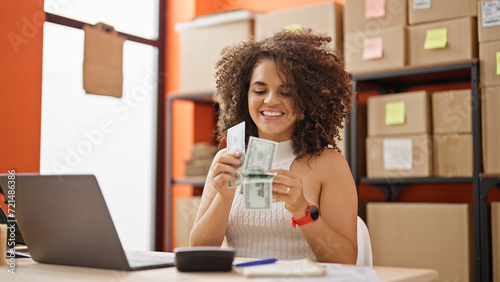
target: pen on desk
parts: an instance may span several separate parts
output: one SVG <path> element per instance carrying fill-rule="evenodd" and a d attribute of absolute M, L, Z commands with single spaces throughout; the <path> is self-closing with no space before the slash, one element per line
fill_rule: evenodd
<path fill-rule="evenodd" d="M 262 260 L 254 261 L 244 263 L 240 263 L 233 266 L 237 267 L 242 267 L 258 265 L 268 264 L 273 263 L 277 261 L 277 259 L 266 259 Z"/>

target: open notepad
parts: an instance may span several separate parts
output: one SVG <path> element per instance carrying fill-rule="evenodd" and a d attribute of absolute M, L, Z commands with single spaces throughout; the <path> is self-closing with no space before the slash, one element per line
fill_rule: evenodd
<path fill-rule="evenodd" d="M 325 269 L 319 264 L 309 259 L 305 258 L 300 260 L 292 260 L 288 261 L 280 260 L 275 263 L 236 268 L 236 270 L 245 276 L 250 277 L 272 277 L 274 276 L 287 277 L 291 276 L 296 277 L 304 277 L 321 276 L 325 275 Z"/>

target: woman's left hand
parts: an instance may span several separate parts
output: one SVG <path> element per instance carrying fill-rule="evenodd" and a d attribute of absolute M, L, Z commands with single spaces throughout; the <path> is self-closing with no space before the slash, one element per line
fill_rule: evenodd
<path fill-rule="evenodd" d="M 267 172 L 277 173 L 273 181 L 273 199 L 285 202 L 285 208 L 295 216 L 301 216 L 295 218 L 299 218 L 304 217 L 307 206 L 309 206 L 309 202 L 305 198 L 303 191 L 302 177 L 296 173 L 288 170 L 280 169 L 274 169 L 266 171 Z"/>

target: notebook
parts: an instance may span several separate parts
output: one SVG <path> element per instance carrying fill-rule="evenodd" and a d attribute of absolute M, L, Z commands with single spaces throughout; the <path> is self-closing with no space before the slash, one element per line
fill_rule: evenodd
<path fill-rule="evenodd" d="M 134 270 L 174 266 L 175 258 L 151 253 L 126 253 L 122 246 L 95 175 L 58 175 L 16 174 L 15 179 L 15 215 L 19 228 L 33 260 L 42 263 L 124 270 Z M 0 184 L 5 192 L 8 186 L 8 175 L 0 175 Z"/>

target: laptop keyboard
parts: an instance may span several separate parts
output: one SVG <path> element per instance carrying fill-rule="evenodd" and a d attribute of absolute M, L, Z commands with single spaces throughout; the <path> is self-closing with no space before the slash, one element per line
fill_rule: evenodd
<path fill-rule="evenodd" d="M 152 255 L 142 254 L 130 253 L 126 253 L 126 256 L 129 263 L 132 267 L 142 266 L 153 265 L 166 264 L 170 264 L 174 263 L 175 258 L 173 257 L 162 256 Z"/>

